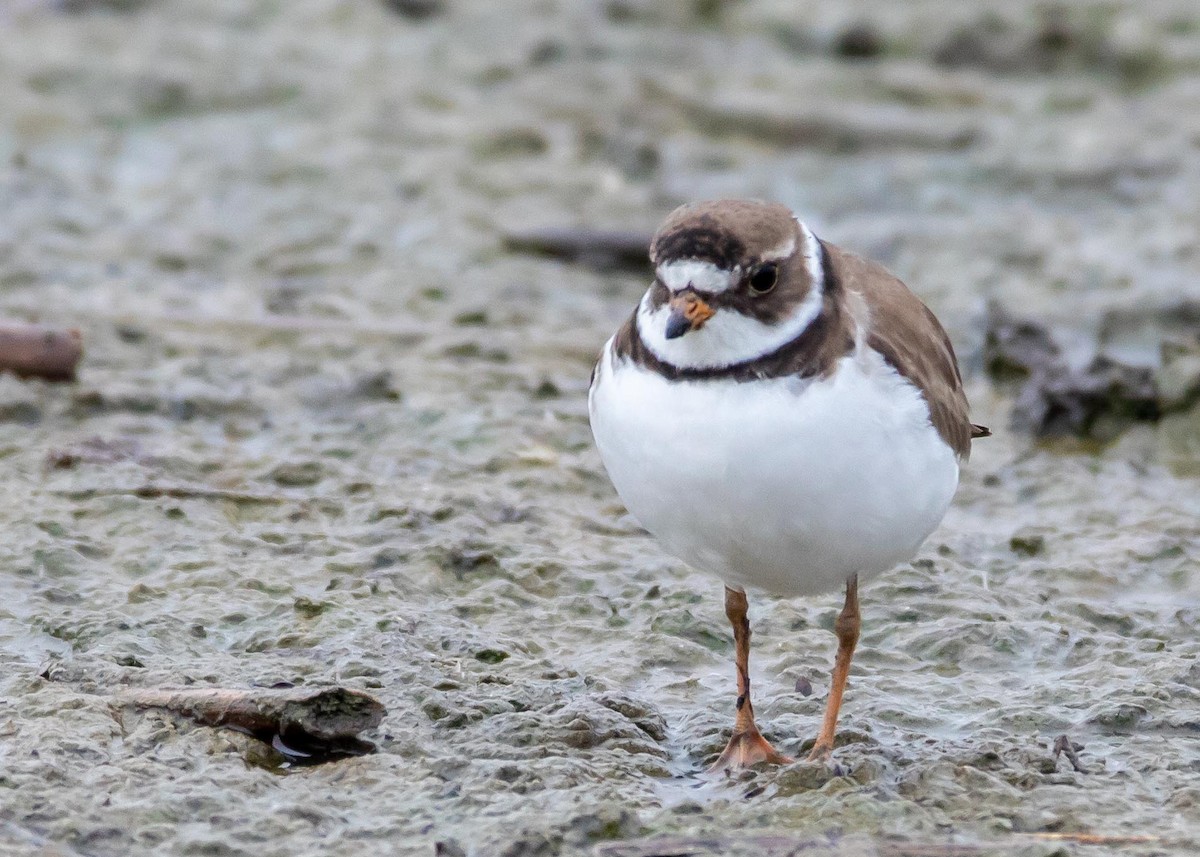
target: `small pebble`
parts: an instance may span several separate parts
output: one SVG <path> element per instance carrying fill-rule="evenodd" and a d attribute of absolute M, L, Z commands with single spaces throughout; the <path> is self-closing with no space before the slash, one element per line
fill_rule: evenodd
<path fill-rule="evenodd" d="M 883 50 L 883 41 L 875 27 L 868 23 L 860 22 L 849 27 L 841 32 L 837 37 L 834 43 L 834 53 L 841 57 L 849 59 L 867 59 L 879 56 Z"/>
<path fill-rule="evenodd" d="M 384 0 L 385 6 L 400 15 L 412 20 L 424 20 L 445 12 L 446 6 L 443 0 Z"/>

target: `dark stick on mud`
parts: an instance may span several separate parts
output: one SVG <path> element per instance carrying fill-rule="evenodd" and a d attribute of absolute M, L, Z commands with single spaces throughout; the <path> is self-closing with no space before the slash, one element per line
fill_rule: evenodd
<path fill-rule="evenodd" d="M 117 487 L 109 489 L 81 489 L 55 492 L 60 496 L 77 501 L 93 499 L 97 497 L 130 496 L 142 499 L 168 499 L 187 500 L 192 499 L 226 501 L 249 505 L 253 504 L 276 505 L 287 502 L 289 498 L 277 495 L 234 491 L 197 486 L 165 485 L 148 484 L 125 488 Z"/>
<path fill-rule="evenodd" d="M 545 256 L 582 265 L 603 271 L 619 268 L 638 271 L 650 271 L 649 248 L 652 236 L 649 232 L 595 230 L 584 228 L 549 228 L 509 234 L 504 239 L 505 246 L 509 251 Z"/>
<path fill-rule="evenodd" d="M 1063 734 L 1056 738 L 1053 749 L 1056 763 L 1061 755 L 1065 755 L 1075 771 L 1081 773 L 1088 773 L 1087 769 L 1082 765 L 1077 754 L 1077 750 L 1083 749 L 1083 745 L 1075 745 L 1067 735 Z"/>
<path fill-rule="evenodd" d="M 385 714 L 384 706 L 372 696 L 359 691 L 336 688 L 243 689 L 218 688 L 196 689 L 136 689 L 117 694 L 116 703 L 121 708 L 166 710 L 206 725 L 232 727 L 246 731 L 270 741 L 272 736 L 279 736 L 285 743 L 309 746 L 320 743 L 326 751 L 347 743 L 354 744 L 360 732 L 378 726 Z"/>
<path fill-rule="evenodd" d="M 1037 840 L 1052 842 L 1067 842 L 1090 845 L 1169 844 L 1162 837 L 1144 834 L 1102 834 L 1083 832 L 1035 832 L 1024 835 Z"/>
<path fill-rule="evenodd" d="M 39 378 L 49 381 L 68 382 L 76 380 L 76 369 L 82 355 L 82 338 L 78 329 L 58 329 L 37 325 L 13 323 L 0 323 L 0 372 L 9 371 L 22 378 Z"/>

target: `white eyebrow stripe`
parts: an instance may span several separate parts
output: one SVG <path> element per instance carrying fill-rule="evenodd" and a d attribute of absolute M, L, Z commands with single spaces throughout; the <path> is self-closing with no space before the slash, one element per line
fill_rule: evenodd
<path fill-rule="evenodd" d="M 727 291 L 739 284 L 741 272 L 739 267 L 731 271 L 723 269 L 709 261 L 693 259 L 680 259 L 658 265 L 656 273 L 659 279 L 673 294 L 690 286 L 698 291 L 715 294 Z"/>
<path fill-rule="evenodd" d="M 784 242 L 779 245 L 764 252 L 761 257 L 763 261 L 778 261 L 790 257 L 795 249 L 796 243 L 794 234 Z M 802 228 L 804 224 L 799 224 Z"/>

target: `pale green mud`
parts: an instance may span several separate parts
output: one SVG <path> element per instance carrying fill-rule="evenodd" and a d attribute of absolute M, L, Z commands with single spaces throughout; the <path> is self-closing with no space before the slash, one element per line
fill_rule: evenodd
<path fill-rule="evenodd" d="M 736 3 L 446 0 L 446 12 L 413 22 L 369 1 L 80 3 L 13 0 L 0 6 L 0 315 L 80 326 L 87 345 L 80 383 L 61 387 L 0 377 L 0 586 L 0 853 L 79 855 L 434 855 L 586 855 L 601 844 L 656 835 L 782 834 L 818 839 L 839 854 L 956 841 L 990 854 L 1193 854 L 1200 845 L 1200 425 L 1194 415 L 1136 429 L 1102 451 L 1039 446 L 1004 431 L 1010 402 L 979 373 L 986 302 L 1044 319 L 1076 348 L 1094 341 L 1106 311 L 1163 307 L 1198 292 L 1200 16 L 1190 1 L 1075 6 L 1041 24 L 1032 4 L 895 3 Z M 843 715 L 842 778 L 802 766 L 713 781 L 698 776 L 728 737 L 735 685 L 719 584 L 668 557 L 623 513 L 590 443 L 585 398 L 592 358 L 644 289 L 646 281 L 503 252 L 505 231 L 566 224 L 649 229 L 679 201 L 716 195 L 771 196 L 807 213 L 818 234 L 887 263 L 935 307 L 956 340 L 977 414 L 998 436 L 977 445 L 954 508 L 918 558 L 863 589 L 864 630 Z M 274 684 L 344 685 L 375 693 L 389 709 L 373 755 L 283 772 L 252 738 L 157 716 L 116 717 L 109 696 L 134 686 Z M 793 755 L 815 734 L 827 687 L 837 595 L 805 601 L 752 595 L 756 708 L 767 736 Z M 838 33 L 857 20 L 870 22 L 884 54 L 866 62 L 837 57 Z M 1136 845 L 1079 845 L 1050 833 L 1154 836 Z M 1084 775 L 1050 752 L 1062 733 L 1080 743 Z"/>

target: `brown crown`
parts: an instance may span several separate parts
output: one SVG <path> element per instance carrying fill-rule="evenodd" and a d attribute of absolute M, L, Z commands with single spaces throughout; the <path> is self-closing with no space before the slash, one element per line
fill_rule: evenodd
<path fill-rule="evenodd" d="M 785 205 L 746 200 L 716 200 L 681 206 L 669 215 L 652 240 L 650 257 L 655 264 L 678 259 L 696 259 L 708 261 L 727 271 L 739 266 L 748 267 L 760 261 L 764 254 L 798 236 L 793 214 Z"/>

